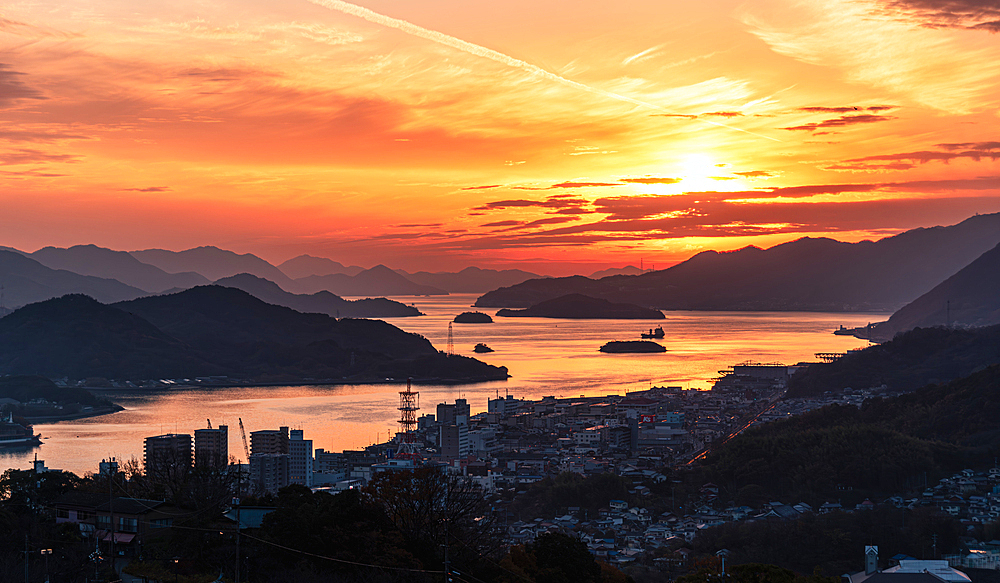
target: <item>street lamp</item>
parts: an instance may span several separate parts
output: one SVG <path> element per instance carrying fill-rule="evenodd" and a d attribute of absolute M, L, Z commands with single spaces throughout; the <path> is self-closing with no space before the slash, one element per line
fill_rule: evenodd
<path fill-rule="evenodd" d="M 178 568 L 179 560 L 180 558 L 175 556 L 174 558 L 173 556 L 172 562 L 174 566 L 175 578 L 175 583 L 179 582 L 178 581 Z"/>
<path fill-rule="evenodd" d="M 49 559 L 47 558 L 53 553 L 52 549 L 41 549 L 39 553 L 45 557 L 45 583 L 49 583 L 48 563 Z"/>

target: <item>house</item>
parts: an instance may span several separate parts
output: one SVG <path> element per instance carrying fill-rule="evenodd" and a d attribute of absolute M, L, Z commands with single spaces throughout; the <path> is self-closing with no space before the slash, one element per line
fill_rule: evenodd
<path fill-rule="evenodd" d="M 82 492 L 66 492 L 53 503 L 56 513 L 56 523 L 73 523 L 79 525 L 81 533 L 96 535 L 99 540 L 120 545 L 118 550 L 134 550 L 141 542 L 162 534 L 178 519 L 190 515 L 172 504 L 162 501 L 120 497 L 109 499 L 105 497 Z"/>

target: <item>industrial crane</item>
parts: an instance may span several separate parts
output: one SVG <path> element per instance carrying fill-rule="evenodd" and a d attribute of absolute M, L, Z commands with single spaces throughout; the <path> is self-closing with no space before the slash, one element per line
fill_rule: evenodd
<path fill-rule="evenodd" d="M 239 426 L 243 444 L 244 449 L 246 456 L 247 461 L 249 464 L 250 456 L 250 452 L 243 423 L 241 418 L 238 418 L 239 422 Z"/>

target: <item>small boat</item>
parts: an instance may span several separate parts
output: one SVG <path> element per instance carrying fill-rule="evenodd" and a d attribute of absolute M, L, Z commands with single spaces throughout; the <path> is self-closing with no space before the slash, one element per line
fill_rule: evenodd
<path fill-rule="evenodd" d="M 661 339 L 665 337 L 665 333 L 661 326 L 654 329 L 650 329 L 648 333 L 645 332 L 641 333 L 641 338 L 646 339 L 656 338 L 657 339 Z"/>

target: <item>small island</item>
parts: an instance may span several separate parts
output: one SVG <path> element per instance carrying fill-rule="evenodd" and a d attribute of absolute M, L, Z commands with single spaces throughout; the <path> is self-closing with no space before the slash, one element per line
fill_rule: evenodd
<path fill-rule="evenodd" d="M 639 341 L 611 341 L 602 346 L 598 351 L 606 353 L 661 353 L 666 352 L 666 348 L 654 342 L 650 341 L 641 340 Z"/>
<path fill-rule="evenodd" d="M 487 323 L 493 323 L 493 318 L 489 315 L 478 311 L 476 312 L 464 312 L 456 316 L 453 321 L 456 323 L 470 323 L 474 324 Z"/>
<path fill-rule="evenodd" d="M 495 351 L 484 343 L 479 343 L 475 345 L 474 350 L 475 353 L 491 353 Z"/>
<path fill-rule="evenodd" d="M 571 294 L 565 296 L 541 302 L 529 308 L 520 310 L 506 309 L 499 310 L 496 315 L 500 317 L 535 317 L 577 319 L 666 319 L 661 311 L 625 303 L 613 303 L 607 300 L 594 298 L 579 294 Z"/>

